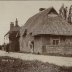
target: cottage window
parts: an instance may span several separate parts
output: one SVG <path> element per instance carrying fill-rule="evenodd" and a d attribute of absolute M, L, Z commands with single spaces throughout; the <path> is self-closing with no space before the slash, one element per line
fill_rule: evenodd
<path fill-rule="evenodd" d="M 53 45 L 58 45 L 59 44 L 59 40 L 58 39 L 54 39 L 53 41 Z"/>

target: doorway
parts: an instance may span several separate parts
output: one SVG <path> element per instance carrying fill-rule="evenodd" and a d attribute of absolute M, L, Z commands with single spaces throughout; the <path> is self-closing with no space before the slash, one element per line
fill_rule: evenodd
<path fill-rule="evenodd" d="M 42 53 L 45 54 L 46 52 L 46 46 L 42 46 Z"/>
<path fill-rule="evenodd" d="M 34 41 L 31 41 L 30 45 L 31 53 L 34 53 Z"/>

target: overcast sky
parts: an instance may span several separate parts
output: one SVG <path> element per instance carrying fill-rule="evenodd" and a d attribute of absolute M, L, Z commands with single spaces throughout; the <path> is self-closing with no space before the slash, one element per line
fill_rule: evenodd
<path fill-rule="evenodd" d="M 9 31 L 10 23 L 10 22 L 14 22 L 16 18 L 18 18 L 19 24 L 20 26 L 24 25 L 24 24 L 28 19 L 30 17 L 39 12 L 39 8 L 43 8 L 41 7 L 46 8 L 53 6 L 54 6 L 54 8 L 58 11 L 62 4 L 64 3 L 64 5 L 70 7 L 70 6 L 72 3 L 71 1 L 0 1 L 0 44 L 3 44 L 4 42 L 4 35 Z"/>

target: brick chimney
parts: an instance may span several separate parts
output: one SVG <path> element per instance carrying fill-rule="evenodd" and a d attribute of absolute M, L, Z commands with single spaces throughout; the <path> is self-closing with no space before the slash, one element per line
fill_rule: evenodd
<path fill-rule="evenodd" d="M 45 10 L 45 8 L 39 8 L 39 11 L 41 11 Z"/>
<path fill-rule="evenodd" d="M 16 17 L 15 26 L 18 26 L 18 21 Z"/>
<path fill-rule="evenodd" d="M 14 22 L 11 22 L 10 25 L 10 29 L 11 31 L 14 27 Z"/>

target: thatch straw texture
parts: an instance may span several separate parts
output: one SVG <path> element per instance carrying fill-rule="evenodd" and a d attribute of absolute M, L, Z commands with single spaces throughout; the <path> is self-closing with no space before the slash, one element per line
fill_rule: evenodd
<path fill-rule="evenodd" d="M 22 36 L 26 28 L 27 30 L 27 34 L 32 33 L 33 36 L 41 34 L 46 34 L 59 35 L 64 35 L 71 36 L 72 34 L 72 25 L 71 25 L 59 15 L 53 7 L 49 8 L 45 10 L 43 10 L 43 11 L 38 13 L 30 18 L 28 20 L 25 24 L 21 29 L 20 32 Z M 48 14 L 51 13 L 52 12 L 58 16 L 53 17 L 49 17 Z"/>

